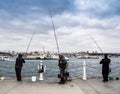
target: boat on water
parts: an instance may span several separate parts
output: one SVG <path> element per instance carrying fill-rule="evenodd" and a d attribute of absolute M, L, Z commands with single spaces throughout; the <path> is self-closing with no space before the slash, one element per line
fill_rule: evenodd
<path fill-rule="evenodd" d="M 54 55 L 50 58 L 53 59 L 58 60 L 59 58 L 59 56 L 58 55 Z M 64 55 L 65 59 L 65 60 L 69 60 L 69 58 L 65 56 Z"/>
<path fill-rule="evenodd" d="M 99 59 L 99 57 L 97 56 L 90 56 L 84 55 L 86 56 L 77 56 L 78 59 Z"/>
<path fill-rule="evenodd" d="M 59 60 L 56 58 L 44 57 L 45 58 L 37 57 L 34 58 L 28 57 L 23 58 L 26 60 Z"/>
<path fill-rule="evenodd" d="M 9 57 L 7 56 L 0 56 L 0 61 L 9 61 Z"/>
<path fill-rule="evenodd" d="M 59 60 L 59 56 L 57 55 L 52 55 L 48 56 L 44 55 L 40 56 L 42 55 L 37 56 L 29 55 L 27 56 L 23 59 L 28 60 Z M 69 60 L 69 58 L 65 57 L 66 60 Z"/>

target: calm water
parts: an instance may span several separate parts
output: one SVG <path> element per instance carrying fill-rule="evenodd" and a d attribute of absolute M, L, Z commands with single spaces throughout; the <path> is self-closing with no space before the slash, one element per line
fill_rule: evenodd
<path fill-rule="evenodd" d="M 99 63 L 101 59 L 82 59 L 70 58 L 68 62 L 69 65 L 68 70 L 70 72 L 70 76 L 74 78 L 75 77 L 82 77 L 83 69 L 82 71 L 83 64 L 82 66 L 84 60 L 86 62 L 87 76 L 90 77 L 99 77 L 103 76 L 101 74 L 101 65 Z M 22 76 L 27 77 L 34 76 L 32 75 L 38 76 L 38 73 L 37 66 L 40 62 L 41 60 L 26 60 L 26 62 L 23 66 L 22 71 Z M 15 66 L 15 61 L 0 61 L 0 76 L 11 77 L 15 77 L 15 71 L 14 64 Z M 57 67 L 58 61 L 59 60 L 42 60 L 43 62 L 43 64 L 47 66 L 47 69 L 45 73 L 44 72 L 45 77 L 57 77 L 57 76 L 59 72 L 58 65 Z M 111 58 L 111 64 L 110 66 L 112 70 L 112 73 L 110 75 L 116 76 L 120 76 L 120 58 Z"/>

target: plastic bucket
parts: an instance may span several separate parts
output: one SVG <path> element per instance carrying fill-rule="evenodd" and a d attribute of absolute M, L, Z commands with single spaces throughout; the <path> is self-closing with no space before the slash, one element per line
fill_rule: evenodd
<path fill-rule="evenodd" d="M 36 80 L 36 76 L 32 76 L 32 81 L 35 82 Z"/>
<path fill-rule="evenodd" d="M 4 77 L 0 77 L 0 80 L 4 80 L 6 78 Z"/>

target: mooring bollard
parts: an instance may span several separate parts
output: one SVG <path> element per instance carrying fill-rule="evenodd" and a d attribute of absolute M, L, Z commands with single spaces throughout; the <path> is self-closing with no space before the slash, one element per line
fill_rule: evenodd
<path fill-rule="evenodd" d="M 40 73 L 39 78 L 39 80 L 44 80 L 43 75 L 43 73 Z"/>
<path fill-rule="evenodd" d="M 41 62 L 38 66 L 39 78 L 39 80 L 44 80 L 43 74 L 46 70 L 46 66 L 44 66 Z"/>
<path fill-rule="evenodd" d="M 86 80 L 87 80 L 86 75 L 86 62 L 84 60 L 83 65 L 83 78 L 81 79 Z"/>

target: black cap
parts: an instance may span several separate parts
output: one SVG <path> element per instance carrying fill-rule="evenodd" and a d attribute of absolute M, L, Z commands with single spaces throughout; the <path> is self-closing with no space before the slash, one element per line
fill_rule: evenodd
<path fill-rule="evenodd" d="M 20 57 L 24 56 L 22 54 L 18 54 L 19 58 Z"/>

